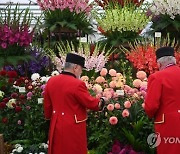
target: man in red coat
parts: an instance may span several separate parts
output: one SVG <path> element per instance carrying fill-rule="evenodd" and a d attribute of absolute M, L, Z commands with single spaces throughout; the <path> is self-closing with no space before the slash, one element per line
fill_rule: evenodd
<path fill-rule="evenodd" d="M 157 147 L 157 154 L 180 154 L 180 68 L 176 64 L 176 60 L 174 56 L 174 49 L 170 47 L 161 47 L 156 52 L 157 62 L 159 66 L 159 71 L 151 75 L 148 79 L 148 84 L 147 95 L 145 101 L 145 110 L 147 114 L 150 118 L 154 118 L 154 123 L 156 134 L 156 140 L 148 138 L 148 142 L 152 141 L 151 146 L 155 140 L 157 144 L 152 146 Z"/>
<path fill-rule="evenodd" d="M 48 154 L 87 154 L 87 148 L 86 125 L 87 115 L 86 111 L 88 107 L 88 109 L 97 110 L 102 109 L 105 100 L 101 99 L 93 98 L 89 93 L 84 82 L 79 79 L 83 69 L 85 60 L 84 58 L 80 56 L 75 54 L 69 53 L 67 55 L 64 70 L 60 75 L 50 78 L 46 86 L 44 96 L 44 111 L 46 119 L 50 119 L 49 142 Z"/>

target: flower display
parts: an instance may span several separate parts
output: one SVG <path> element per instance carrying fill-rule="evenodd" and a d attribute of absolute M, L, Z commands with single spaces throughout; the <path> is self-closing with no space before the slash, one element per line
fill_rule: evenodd
<path fill-rule="evenodd" d="M 106 152 L 111 149 L 105 147 L 113 142 L 110 141 L 117 139 L 124 142 L 129 143 L 137 152 L 143 151 L 147 151 L 143 147 L 149 146 L 145 142 L 148 134 L 145 135 L 140 133 L 139 136 L 135 133 L 136 131 L 137 123 L 141 123 L 142 125 L 147 125 L 148 118 L 145 115 L 144 110 L 142 106 L 144 99 L 146 95 L 147 83 L 146 79 L 147 74 L 143 71 L 137 72 L 137 78 L 133 80 L 134 86 L 126 85 L 126 80 L 124 76 L 120 73 L 112 69 L 108 71 L 105 67 L 100 74 L 104 75 L 97 77 L 93 80 L 83 76 L 82 79 L 91 93 L 98 98 L 100 97 L 104 97 L 108 100 L 106 104 L 103 112 L 97 113 L 93 112 L 89 112 L 89 123 L 88 127 L 90 135 L 94 136 L 97 132 L 105 134 L 100 136 L 106 138 L 106 143 L 104 143 L 104 140 L 98 142 L 90 138 L 89 140 L 90 144 L 96 142 L 94 143 L 98 144 L 97 151 L 98 154 L 98 150 L 102 152 L 102 150 Z M 136 143 L 130 140 L 129 136 L 133 136 L 133 138 L 141 138 L 141 142 L 137 141 Z M 98 122 L 92 126 L 90 125 L 94 118 L 98 118 Z M 99 80 L 100 77 L 104 78 L 101 83 Z M 143 126 L 138 130 L 143 132 Z M 151 131 L 151 128 L 148 128 L 147 131 Z M 108 134 L 112 137 L 107 138 Z M 98 130 L 94 130 L 97 126 Z M 139 146 L 137 149 L 137 143 Z M 96 133 L 93 135 L 91 134 Z"/>
<path fill-rule="evenodd" d="M 124 50 L 126 54 L 126 58 L 131 62 L 136 69 L 140 70 L 144 70 L 146 73 L 151 74 L 157 71 L 158 71 L 158 66 L 156 60 L 156 56 L 155 52 L 158 47 L 153 45 L 151 44 L 153 43 L 145 44 L 141 44 L 135 43 L 134 46 L 135 44 L 134 48 L 132 45 L 130 50 Z M 178 61 L 180 60 L 179 57 L 180 53 L 175 47 L 175 55 L 177 62 L 178 66 L 180 62 Z M 141 72 L 140 71 L 137 75 L 140 79 L 146 78 L 145 74 L 144 74 Z M 135 84 L 138 84 L 138 82 L 137 80 Z"/>
<path fill-rule="evenodd" d="M 140 8 L 139 7 L 137 8 L 133 6 L 126 6 L 122 8 L 118 6 L 114 7 L 111 7 L 104 10 L 104 12 L 97 16 L 96 19 L 98 23 L 98 28 L 103 35 L 112 41 L 118 43 L 123 43 L 129 41 L 127 40 L 131 41 L 139 37 L 139 34 L 145 27 L 150 20 L 150 18 L 146 16 L 146 13 Z"/>
<path fill-rule="evenodd" d="M 168 34 L 171 38 L 171 39 L 175 38 L 178 40 L 180 40 L 180 38 L 178 34 L 180 31 L 180 7 L 179 9 L 180 4 L 179 0 L 173 0 L 175 1 L 167 0 L 154 0 L 152 5 L 149 10 L 149 15 L 152 15 L 152 24 L 151 28 L 154 30 L 151 32 L 162 32 L 162 37 L 166 37 Z"/>
<path fill-rule="evenodd" d="M 0 62 L 0 67 L 7 63 L 14 64 L 15 64 L 18 62 L 16 61 L 28 59 L 31 57 L 27 56 L 28 51 L 27 48 L 30 44 L 32 41 L 33 31 L 30 31 L 30 24 L 32 19 L 32 15 L 29 10 L 28 8 L 21 11 L 19 9 L 19 5 L 17 4 L 14 10 L 13 8 L 12 10 L 11 5 L 8 5 L 5 10 L 4 8 L 1 13 L 5 14 L 7 16 L 2 20 L 0 22 L 0 55 L 1 55 L 0 59 L 1 63 Z M 21 21 L 20 18 L 22 18 L 22 14 L 24 13 L 24 20 Z M 14 14 L 14 16 L 11 16 L 11 14 Z M 14 58 L 13 58 L 9 56 L 14 56 Z"/>
<path fill-rule="evenodd" d="M 101 70 L 104 67 L 108 60 L 109 56 L 113 51 L 110 48 L 107 52 L 105 49 L 106 48 L 101 49 L 101 45 L 99 44 L 96 45 L 94 50 L 92 54 L 91 55 L 90 44 L 86 43 L 84 44 L 80 43 L 79 45 L 78 52 L 73 45 L 68 43 L 67 47 L 63 45 L 63 46 L 59 44 L 58 47 L 59 52 L 59 56 L 57 57 L 51 50 L 50 55 L 53 61 L 56 66 L 58 71 L 61 72 L 65 63 L 66 54 L 69 53 L 74 53 L 79 55 L 85 58 L 85 67 L 87 71 L 94 70 L 97 72 Z"/>

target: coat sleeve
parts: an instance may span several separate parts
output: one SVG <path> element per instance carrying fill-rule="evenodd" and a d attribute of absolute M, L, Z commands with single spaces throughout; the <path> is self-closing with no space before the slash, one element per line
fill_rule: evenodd
<path fill-rule="evenodd" d="M 48 83 L 45 88 L 44 97 L 44 114 L 46 119 L 49 120 L 51 119 L 52 111 L 52 104 L 51 99 L 49 95 L 48 88 Z"/>
<path fill-rule="evenodd" d="M 162 85 L 161 81 L 157 79 L 154 75 L 151 75 L 148 79 L 147 96 L 146 94 L 145 105 L 145 110 L 146 114 L 150 117 L 148 118 L 153 118 L 155 115 L 158 109 L 159 109 L 161 96 L 162 89 Z"/>
<path fill-rule="evenodd" d="M 76 90 L 75 96 L 79 103 L 86 107 L 86 108 L 97 111 L 98 109 L 99 111 L 99 105 L 100 99 L 92 97 L 89 92 L 84 82 L 82 82 L 78 85 L 77 90 L 77 92 Z"/>

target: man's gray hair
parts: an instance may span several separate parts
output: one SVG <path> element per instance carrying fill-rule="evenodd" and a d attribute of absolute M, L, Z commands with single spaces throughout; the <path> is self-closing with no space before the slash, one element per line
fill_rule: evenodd
<path fill-rule="evenodd" d="M 172 56 L 165 56 L 160 58 L 156 61 L 162 65 L 162 67 L 165 67 L 169 64 L 176 64 L 176 58 Z"/>
<path fill-rule="evenodd" d="M 73 68 L 75 64 L 67 62 L 65 62 L 64 69 L 72 69 Z"/>

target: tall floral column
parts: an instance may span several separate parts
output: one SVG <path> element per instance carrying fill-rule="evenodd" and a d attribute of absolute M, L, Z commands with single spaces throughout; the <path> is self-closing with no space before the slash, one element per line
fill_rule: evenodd
<path fill-rule="evenodd" d="M 154 0 L 153 4 L 150 9 L 150 14 L 152 13 L 153 18 L 152 19 L 152 24 L 151 28 L 153 29 L 153 32 L 160 32 L 162 33 L 162 37 L 167 37 L 168 33 L 171 39 L 175 38 L 178 41 L 180 41 L 180 5 L 180 1 L 178 0 Z"/>
<path fill-rule="evenodd" d="M 10 5 L 0 12 L 1 16 L 5 13 L 5 17 L 0 20 L 0 68 L 8 64 L 16 65 L 18 63 L 24 61 L 26 61 L 32 57 L 28 55 L 29 50 L 28 52 L 27 46 L 28 47 L 32 41 L 32 37 L 33 33 L 30 29 L 30 25 L 32 17 L 31 13 L 30 13 L 28 8 L 23 10 L 20 10 L 18 4 L 13 11 L 13 9 L 11 9 L 11 5 Z M 23 19 L 21 22 L 21 18 Z"/>
<path fill-rule="evenodd" d="M 56 1 L 52 0 L 37 0 L 37 2 L 40 7 L 43 11 L 44 17 L 44 25 L 45 30 L 49 32 L 50 38 L 49 46 L 54 44 L 53 43 L 53 42 L 60 41 L 66 41 L 66 40 L 70 41 L 77 42 L 77 38 L 78 36 L 82 36 L 82 34 L 90 34 L 93 32 L 92 27 L 90 20 L 90 15 L 89 17 L 92 8 L 90 4 L 89 5 L 89 0 L 60 0 Z"/>

